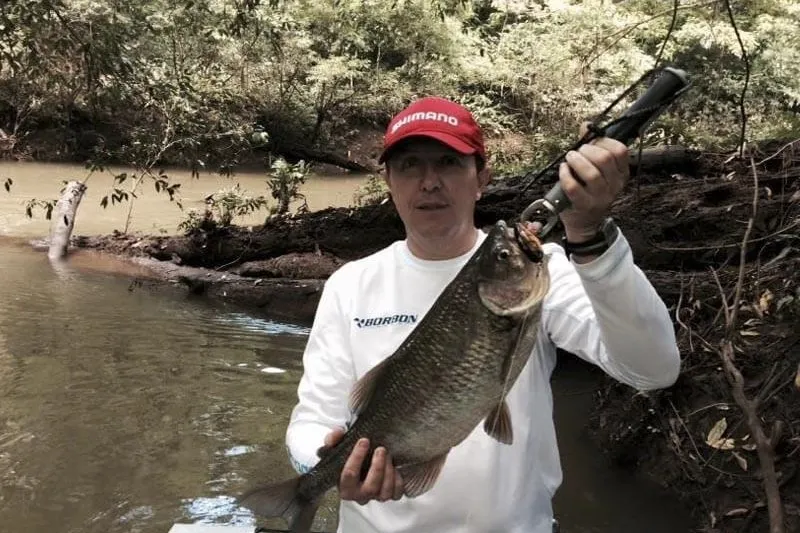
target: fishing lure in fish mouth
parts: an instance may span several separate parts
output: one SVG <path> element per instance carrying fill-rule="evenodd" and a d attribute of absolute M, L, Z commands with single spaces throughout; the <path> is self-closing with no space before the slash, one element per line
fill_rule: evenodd
<path fill-rule="evenodd" d="M 541 241 L 537 236 L 533 224 L 528 222 L 517 222 L 513 228 L 514 238 L 520 246 L 522 250 L 530 260 L 536 263 L 542 262 L 544 255 Z"/>

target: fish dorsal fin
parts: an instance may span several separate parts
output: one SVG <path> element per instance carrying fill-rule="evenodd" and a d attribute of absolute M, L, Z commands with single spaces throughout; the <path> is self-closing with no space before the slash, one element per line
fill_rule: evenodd
<path fill-rule="evenodd" d="M 354 385 L 350 395 L 349 407 L 352 412 L 357 415 L 362 412 L 373 396 L 379 379 L 385 371 L 391 358 L 387 358 L 376 365 L 364 374 Z"/>
<path fill-rule="evenodd" d="M 484 424 L 484 429 L 488 435 L 492 437 L 501 443 L 510 445 L 513 441 L 513 429 L 509 409 L 506 402 L 502 401 L 491 410 L 485 419 Z"/>
<path fill-rule="evenodd" d="M 416 497 L 426 492 L 432 488 L 438 478 L 445 463 L 448 453 L 443 454 L 435 457 L 426 462 L 413 464 L 404 466 L 399 469 L 403 481 L 404 493 L 407 497 L 412 498 Z"/>

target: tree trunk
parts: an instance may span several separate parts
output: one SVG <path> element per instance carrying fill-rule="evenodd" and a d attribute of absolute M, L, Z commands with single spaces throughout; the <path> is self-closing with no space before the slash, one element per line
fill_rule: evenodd
<path fill-rule="evenodd" d="M 311 161 L 330 164 L 336 166 L 349 170 L 357 172 L 374 172 L 376 169 L 366 164 L 362 164 L 337 154 L 297 145 L 280 147 L 277 152 L 290 159 L 302 159 L 306 161 Z"/>
<path fill-rule="evenodd" d="M 52 218 L 48 256 L 52 260 L 58 260 L 62 259 L 67 255 L 70 239 L 74 226 L 74 222 L 77 210 L 87 188 L 85 184 L 76 181 L 72 181 L 67 184 L 61 197 L 58 201 L 53 211 Z"/>

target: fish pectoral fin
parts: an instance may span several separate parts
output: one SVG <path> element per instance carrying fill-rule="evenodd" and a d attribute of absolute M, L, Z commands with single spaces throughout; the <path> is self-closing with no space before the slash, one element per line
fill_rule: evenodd
<path fill-rule="evenodd" d="M 441 455 L 433 458 L 426 462 L 407 465 L 402 467 L 398 468 L 403 481 L 405 495 L 410 498 L 416 497 L 426 492 L 432 488 L 438 478 L 445 463 L 448 453 L 445 453 Z"/>
<path fill-rule="evenodd" d="M 356 415 L 360 414 L 369 402 L 374 394 L 378 380 L 388 366 L 389 357 L 376 365 L 364 374 L 355 384 L 350 394 L 349 406 L 351 411 Z"/>
<path fill-rule="evenodd" d="M 511 350 L 507 355 L 504 361 L 501 376 L 506 384 L 509 380 L 515 381 L 529 359 L 534 348 L 538 337 L 541 317 L 541 306 L 540 306 L 528 312 L 519 325 L 516 339 Z"/>
<path fill-rule="evenodd" d="M 484 421 L 484 429 L 489 436 L 504 444 L 512 444 L 513 440 L 513 429 L 509 409 L 506 402 L 502 401 L 490 411 Z"/>

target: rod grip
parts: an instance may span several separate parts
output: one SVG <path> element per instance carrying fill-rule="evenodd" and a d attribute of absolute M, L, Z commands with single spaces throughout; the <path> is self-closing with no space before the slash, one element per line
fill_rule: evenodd
<path fill-rule="evenodd" d="M 645 93 L 641 96 L 623 113 L 622 117 L 629 117 L 613 124 L 606 129 L 604 136 L 621 142 L 627 145 L 632 141 L 654 120 L 664 111 L 662 104 L 671 98 L 679 91 L 687 86 L 689 82 L 685 71 L 666 66 Z M 553 216 L 569 207 L 570 201 L 562 189 L 558 181 L 548 192 L 544 198 L 554 209 Z M 632 116 L 635 112 L 652 107 L 650 112 Z"/>
<path fill-rule="evenodd" d="M 666 67 L 661 70 L 661 74 L 641 97 L 635 101 L 622 116 L 628 118 L 610 126 L 605 132 L 605 136 L 619 141 L 627 145 L 632 141 L 654 120 L 663 112 L 662 104 L 672 97 L 680 90 L 688 85 L 688 79 L 686 73 L 682 70 L 670 67 Z M 638 111 L 655 106 L 657 107 L 650 112 L 631 117 L 630 116 Z"/>

